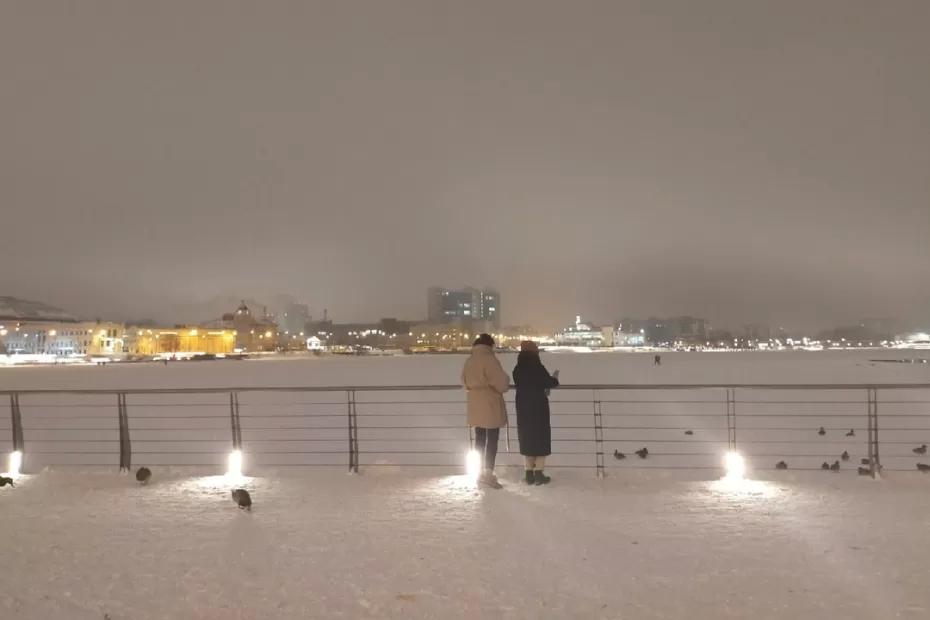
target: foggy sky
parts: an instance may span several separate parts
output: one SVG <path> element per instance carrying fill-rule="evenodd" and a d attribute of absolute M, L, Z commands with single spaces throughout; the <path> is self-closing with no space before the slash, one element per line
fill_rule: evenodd
<path fill-rule="evenodd" d="M 562 325 L 578 312 L 603 323 L 626 316 L 692 313 L 733 328 L 754 320 L 799 327 L 847 323 L 872 315 L 930 323 L 930 1 L 654 1 L 190 2 L 0 2 L 0 294 L 46 301 L 86 316 L 198 321 L 212 299 L 290 294 L 340 320 L 425 317 L 427 285 L 499 287 L 505 324 Z"/>

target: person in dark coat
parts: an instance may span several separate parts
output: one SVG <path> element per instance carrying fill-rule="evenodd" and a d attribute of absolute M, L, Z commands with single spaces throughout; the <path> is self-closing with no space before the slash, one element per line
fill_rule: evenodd
<path fill-rule="evenodd" d="M 550 410 L 548 398 L 549 389 L 559 386 L 558 372 L 551 376 L 541 362 L 538 348 L 535 342 L 524 340 L 513 374 L 513 378 L 516 389 L 516 407 L 520 452 L 525 458 L 525 480 L 527 484 L 546 484 L 551 479 L 543 473 L 545 458 L 551 454 L 551 439 Z"/>

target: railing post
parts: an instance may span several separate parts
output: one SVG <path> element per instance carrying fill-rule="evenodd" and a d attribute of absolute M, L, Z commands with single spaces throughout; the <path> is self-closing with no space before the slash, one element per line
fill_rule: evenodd
<path fill-rule="evenodd" d="M 24 455 L 24 438 L 21 417 L 21 413 L 18 393 L 14 393 L 10 395 L 11 422 L 12 444 L 12 448 L 14 452 L 19 452 Z M 26 458 L 23 455 L 23 460 Z"/>
<path fill-rule="evenodd" d="M 24 444 L 23 437 L 23 433 L 18 392 L 10 395 L 11 419 L 12 435 L 13 451 L 23 451 Z"/>
<path fill-rule="evenodd" d="M 867 411 L 868 447 L 868 454 L 870 473 L 873 479 L 879 474 L 881 469 L 879 451 L 878 426 L 878 412 L 877 389 L 870 387 L 867 391 L 868 406 Z"/>
<path fill-rule="evenodd" d="M 118 409 L 119 431 L 120 459 L 119 467 L 121 471 L 129 471 L 131 468 L 131 444 L 128 420 L 128 412 L 125 393 L 119 393 L 117 405 Z"/>
<path fill-rule="evenodd" d="M 875 464 L 872 472 L 873 478 L 881 473 L 882 466 L 881 466 L 879 450 L 880 445 L 879 436 L 879 421 L 878 406 L 877 389 L 873 389 L 873 431 Z"/>
<path fill-rule="evenodd" d="M 241 450 L 241 430 L 239 410 L 238 393 L 236 392 L 230 392 L 230 417 L 233 450 Z"/>
<path fill-rule="evenodd" d="M 733 452 L 736 448 L 736 401 L 734 388 L 726 388 L 726 408 L 728 439 L 728 450 Z"/>
<path fill-rule="evenodd" d="M 349 469 L 350 473 L 358 473 L 359 469 L 359 458 L 358 433 L 356 396 L 354 390 L 347 390 L 347 411 L 348 427 L 349 449 Z"/>
<path fill-rule="evenodd" d="M 598 399 L 597 390 L 592 390 L 592 400 L 594 420 L 595 457 L 596 471 L 597 478 L 605 478 L 605 472 L 603 442 L 602 402 Z"/>

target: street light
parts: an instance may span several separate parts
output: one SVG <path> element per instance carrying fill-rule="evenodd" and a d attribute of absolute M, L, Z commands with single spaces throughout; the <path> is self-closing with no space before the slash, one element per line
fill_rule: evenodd
<path fill-rule="evenodd" d="M 9 454 L 8 465 L 8 475 L 11 477 L 17 477 L 21 474 L 22 460 L 22 451 L 16 450 Z"/>
<path fill-rule="evenodd" d="M 745 461 L 742 455 L 735 451 L 730 451 L 726 453 L 724 461 L 726 474 L 725 479 L 733 481 L 739 481 L 744 479 L 746 470 Z"/>

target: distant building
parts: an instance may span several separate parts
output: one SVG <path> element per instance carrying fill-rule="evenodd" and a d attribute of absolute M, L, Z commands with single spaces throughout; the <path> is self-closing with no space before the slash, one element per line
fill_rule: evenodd
<path fill-rule="evenodd" d="M 668 321 L 673 324 L 674 338 L 675 342 L 679 344 L 692 345 L 703 345 L 707 339 L 708 329 L 708 322 L 706 319 L 689 316 L 680 316 Z"/>
<path fill-rule="evenodd" d="M 817 339 L 831 343 L 844 343 L 840 346 L 872 346 L 883 341 L 893 341 L 896 337 L 897 322 L 889 319 L 865 319 L 854 325 L 837 327 L 820 333 Z"/>
<path fill-rule="evenodd" d="M 31 321 L 12 324 L 0 323 L 0 347 L 10 354 L 70 356 L 111 355 L 124 353 L 124 344 L 125 328 L 122 324 L 109 322 L 51 321 Z"/>
<path fill-rule="evenodd" d="M 627 334 L 639 334 L 643 336 L 645 343 L 656 346 L 674 346 L 678 345 L 703 346 L 707 340 L 709 328 L 708 322 L 706 319 L 689 316 L 681 316 L 664 319 L 653 317 L 646 319 L 625 318 L 621 320 L 620 325 L 623 332 Z"/>
<path fill-rule="evenodd" d="M 504 346 L 504 335 L 495 332 L 494 325 L 487 321 L 468 320 L 462 319 L 449 322 L 435 323 L 418 323 L 411 325 L 411 346 L 443 350 L 453 350 L 471 347 L 478 335 L 482 333 L 490 333 L 495 340 L 496 346 Z"/>
<path fill-rule="evenodd" d="M 306 332 L 311 335 L 315 335 L 325 342 L 332 336 L 333 330 L 333 321 L 329 318 L 327 309 L 324 309 L 323 320 L 312 320 L 308 323 Z"/>
<path fill-rule="evenodd" d="M 278 327 L 270 317 L 265 316 L 258 318 L 252 315 L 251 311 L 243 300 L 236 312 L 223 315 L 221 324 L 213 327 L 234 330 L 236 340 L 235 349 L 241 351 L 273 351 L 277 348 L 278 336 Z"/>
<path fill-rule="evenodd" d="M 384 318 L 377 322 L 343 323 L 336 323 L 328 320 L 311 324 L 311 335 L 319 340 L 322 345 L 333 347 L 367 347 L 385 349 L 406 348 L 410 343 L 410 333 L 412 322 L 400 320 L 395 318 Z"/>
<path fill-rule="evenodd" d="M 305 332 L 310 319 L 309 309 L 307 305 L 295 303 L 289 303 L 279 313 L 277 325 L 279 330 L 288 335 L 301 335 Z"/>
<path fill-rule="evenodd" d="M 217 329 L 201 326 L 176 326 L 174 327 L 130 327 L 126 330 L 125 347 L 127 354 L 142 356 L 156 356 L 177 353 L 229 354 L 234 352 L 236 345 L 236 332 L 231 329 Z"/>
<path fill-rule="evenodd" d="M 594 326 L 583 322 L 580 316 L 576 316 L 574 324 L 567 327 L 555 335 L 555 340 L 557 344 L 564 346 L 577 346 L 598 347 L 607 346 L 608 339 L 601 327 Z"/>
<path fill-rule="evenodd" d="M 637 331 L 632 331 L 631 327 L 625 325 L 621 322 L 614 327 L 605 327 L 605 345 L 615 347 L 639 347 L 644 346 L 646 341 L 644 327 Z"/>
<path fill-rule="evenodd" d="M 870 340 L 892 340 L 896 334 L 900 333 L 902 326 L 898 320 L 889 318 L 865 318 L 860 320 L 859 325 L 864 335 L 868 335 Z"/>
<path fill-rule="evenodd" d="M 477 289 L 469 287 L 457 290 L 434 286 L 429 288 L 427 292 L 428 323 L 449 323 L 462 320 L 485 321 L 497 328 L 500 324 L 501 298 L 499 292 L 493 289 Z"/>
<path fill-rule="evenodd" d="M 770 327 L 765 324 L 752 324 L 744 326 L 743 333 L 745 340 L 751 342 L 768 342 L 772 337 L 772 332 Z"/>

